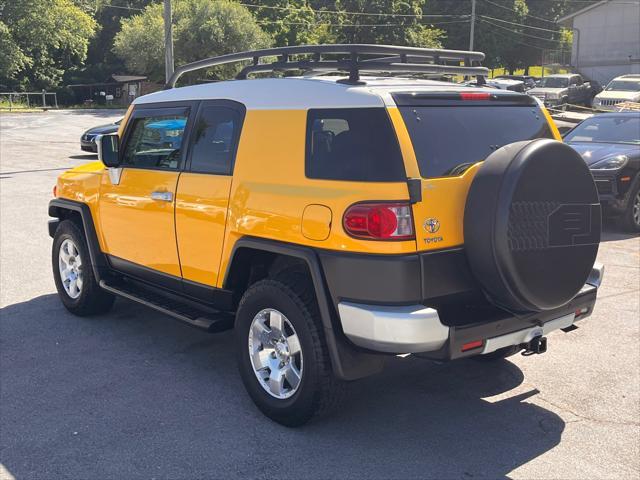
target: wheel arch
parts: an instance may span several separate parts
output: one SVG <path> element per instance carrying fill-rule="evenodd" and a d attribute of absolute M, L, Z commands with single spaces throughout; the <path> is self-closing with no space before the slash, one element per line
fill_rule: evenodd
<path fill-rule="evenodd" d="M 49 216 L 55 218 L 49 222 L 49 234 L 53 238 L 60 222 L 66 220 L 70 220 L 77 224 L 83 231 L 89 251 L 91 264 L 98 283 L 108 270 L 108 264 L 105 255 L 100 249 L 96 230 L 89 206 L 80 202 L 64 199 L 57 198 L 50 201 L 48 210 Z"/>
<path fill-rule="evenodd" d="M 352 380 L 370 375 L 381 370 L 384 362 L 384 357 L 359 351 L 350 345 L 342 333 L 338 317 L 330 300 L 319 258 L 312 248 L 265 239 L 250 237 L 243 237 L 236 242 L 231 253 L 231 257 L 224 278 L 223 288 L 233 291 L 240 296 L 252 281 L 268 277 L 270 272 L 278 271 L 290 265 L 303 265 L 307 269 L 315 292 L 326 342 L 333 370 L 337 377 L 346 380 Z M 262 271 L 257 273 L 252 272 L 257 264 Z"/>

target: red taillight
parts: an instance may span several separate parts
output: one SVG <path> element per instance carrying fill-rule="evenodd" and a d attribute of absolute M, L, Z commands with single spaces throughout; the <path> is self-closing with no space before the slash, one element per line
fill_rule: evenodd
<path fill-rule="evenodd" d="M 352 236 L 359 238 L 379 240 L 407 240 L 414 239 L 414 230 L 410 204 L 406 203 L 360 203 L 349 207 L 343 216 L 343 225 L 346 232 Z"/>
<path fill-rule="evenodd" d="M 480 347 L 484 344 L 482 340 L 477 340 L 475 341 L 469 342 L 462 345 L 461 350 L 463 352 L 475 349 Z"/>
<path fill-rule="evenodd" d="M 57 185 L 54 185 L 53 190 L 53 196 L 56 197 L 57 197 Z"/>
<path fill-rule="evenodd" d="M 490 100 L 491 98 L 491 94 L 486 92 L 461 92 L 460 95 L 460 99 L 463 100 Z"/>

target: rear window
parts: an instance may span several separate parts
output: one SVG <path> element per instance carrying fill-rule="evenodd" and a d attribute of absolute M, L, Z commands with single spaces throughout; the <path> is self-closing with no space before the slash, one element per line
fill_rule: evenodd
<path fill-rule="evenodd" d="M 308 178 L 321 179 L 380 182 L 394 182 L 406 180 L 403 161 L 396 136 L 385 108 L 361 108 L 359 109 L 313 109 L 308 111 L 307 128 L 305 173 Z"/>
<path fill-rule="evenodd" d="M 483 102 L 483 105 L 471 106 L 401 106 L 400 110 L 412 141 L 422 177 L 427 178 L 453 176 L 460 175 L 469 165 L 483 160 L 495 150 L 510 143 L 538 138 L 554 138 L 545 117 L 536 106 L 508 106 L 502 105 L 490 106 Z"/>

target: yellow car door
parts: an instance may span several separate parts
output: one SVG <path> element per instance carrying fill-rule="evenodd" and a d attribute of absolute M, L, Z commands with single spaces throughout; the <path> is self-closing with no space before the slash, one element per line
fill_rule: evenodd
<path fill-rule="evenodd" d="M 143 107 L 134 110 L 126 128 L 121 146 L 121 168 L 109 169 L 103 176 L 100 190 L 99 213 L 100 232 L 105 250 L 115 268 L 139 276 L 155 271 L 174 276 L 180 282 L 181 272 L 176 243 L 174 214 L 176 189 L 184 155 L 183 141 L 188 117 L 188 107 L 166 108 L 153 108 Z"/>
<path fill-rule="evenodd" d="M 186 168 L 179 178 L 176 196 L 176 234 L 185 292 L 197 297 L 199 292 L 218 285 L 219 272 L 225 232 L 234 160 L 244 114 L 244 107 L 239 103 L 219 100 L 201 102 L 190 137 L 190 144 Z"/>

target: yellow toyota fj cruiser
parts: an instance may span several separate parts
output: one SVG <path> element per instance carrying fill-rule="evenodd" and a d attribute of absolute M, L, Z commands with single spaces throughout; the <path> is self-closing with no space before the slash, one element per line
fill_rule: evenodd
<path fill-rule="evenodd" d="M 486 359 L 546 351 L 546 334 L 557 329 L 570 330 L 593 309 L 603 270 L 594 265 L 600 239 L 600 205 L 592 177 L 580 155 L 564 144 L 543 105 L 531 96 L 485 87 L 481 53 L 370 45 L 324 45 L 279 48 L 221 56 L 178 68 L 165 90 L 135 99 L 117 133 L 97 139 L 100 160 L 62 173 L 49 208 L 53 271 L 60 298 L 67 309 L 78 316 L 107 312 L 118 295 L 141 303 L 209 332 L 234 328 L 240 374 L 250 397 L 267 416 L 285 425 L 299 425 L 334 405 L 346 382 L 378 372 L 389 355 L 412 353 L 442 361 L 473 356 Z M 186 72 L 234 62 L 245 62 L 236 80 L 175 88 L 176 79 Z M 413 78 L 418 74 L 476 76 L 477 84 L 467 85 Z M 302 71 L 298 77 L 245 79 L 275 71 Z"/>

